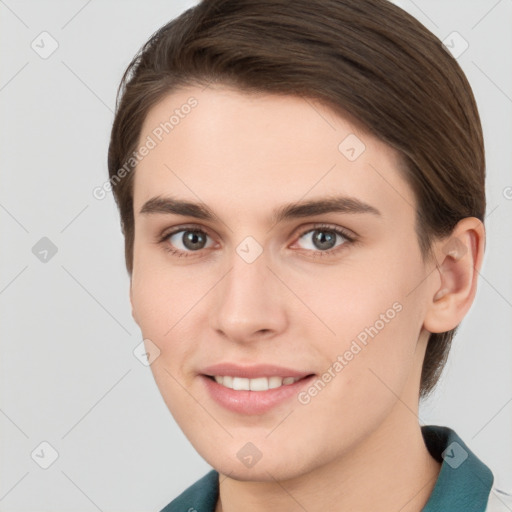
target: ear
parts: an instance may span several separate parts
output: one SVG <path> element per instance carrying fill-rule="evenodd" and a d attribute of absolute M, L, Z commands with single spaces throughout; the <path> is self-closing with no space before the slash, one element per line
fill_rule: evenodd
<path fill-rule="evenodd" d="M 129 293 L 131 308 L 131 313 L 134 320 L 138 325 L 138 322 L 136 314 L 134 309 L 133 300 L 133 292 L 132 283 L 133 281 L 131 275 L 130 278 L 130 288 Z"/>
<path fill-rule="evenodd" d="M 453 329 L 461 322 L 473 302 L 476 292 L 478 275 L 482 264 L 485 244 L 485 230 L 482 222 L 473 216 L 461 220 L 455 227 L 450 236 L 439 240 L 434 243 L 434 253 L 440 278 L 432 289 L 424 322 L 424 328 L 433 333 L 442 333 Z"/>

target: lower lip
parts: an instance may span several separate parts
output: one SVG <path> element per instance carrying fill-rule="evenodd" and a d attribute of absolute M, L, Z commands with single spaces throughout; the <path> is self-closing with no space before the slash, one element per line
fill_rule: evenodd
<path fill-rule="evenodd" d="M 291 384 L 283 385 L 278 388 L 270 389 L 266 391 L 246 391 L 248 390 L 236 391 L 219 384 L 214 380 L 204 375 L 200 375 L 211 397 L 220 405 L 229 410 L 240 414 L 251 415 L 255 415 L 264 413 L 297 395 L 301 389 L 311 382 L 315 376 L 313 375 L 303 378 Z"/>

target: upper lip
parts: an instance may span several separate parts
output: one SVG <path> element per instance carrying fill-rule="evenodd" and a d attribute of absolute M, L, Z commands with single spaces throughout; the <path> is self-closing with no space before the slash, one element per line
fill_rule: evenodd
<path fill-rule="evenodd" d="M 279 366 L 266 364 L 252 365 L 239 365 L 227 362 L 213 365 L 206 367 L 201 370 L 201 374 L 212 376 L 229 376 L 246 378 L 269 377 L 275 376 L 301 378 L 312 374 L 312 372 L 306 372 Z"/>

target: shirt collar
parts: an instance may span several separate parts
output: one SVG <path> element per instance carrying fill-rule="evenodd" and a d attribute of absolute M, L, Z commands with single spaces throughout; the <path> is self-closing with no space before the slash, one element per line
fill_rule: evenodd
<path fill-rule="evenodd" d="M 428 450 L 435 459 L 442 463 L 441 469 L 430 497 L 422 512 L 453 511 L 476 512 L 485 512 L 489 496 L 494 479 L 492 472 L 468 447 L 454 431 L 447 427 L 430 425 L 421 427 L 424 440 Z"/>

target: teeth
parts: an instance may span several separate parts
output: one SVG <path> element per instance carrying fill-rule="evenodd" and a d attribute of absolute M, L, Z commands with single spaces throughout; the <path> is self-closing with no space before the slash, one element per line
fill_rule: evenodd
<path fill-rule="evenodd" d="M 250 379 L 246 378 L 234 377 L 233 380 L 233 389 L 236 390 L 250 390 Z"/>
<path fill-rule="evenodd" d="M 281 377 L 275 376 L 273 376 L 268 379 L 269 383 L 269 389 L 273 389 L 281 386 L 282 384 L 283 379 Z"/>
<path fill-rule="evenodd" d="M 224 386 L 235 390 L 266 391 L 270 389 L 274 389 L 282 386 L 283 385 L 289 385 L 301 379 L 299 377 L 296 378 L 292 377 L 285 377 L 273 376 L 268 378 L 264 377 L 252 378 L 254 379 L 228 376 L 215 376 L 214 378 L 217 383 Z"/>
<path fill-rule="evenodd" d="M 250 379 L 249 384 L 251 392 L 252 391 L 265 391 L 269 389 L 269 385 L 268 378 L 264 377 L 262 377 L 258 378 Z"/>

